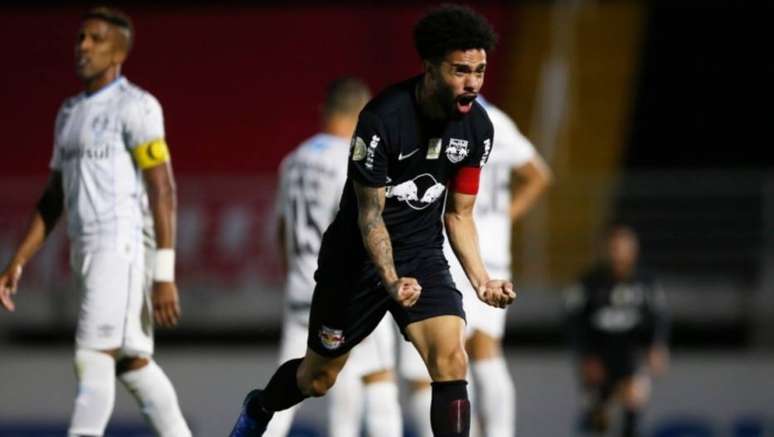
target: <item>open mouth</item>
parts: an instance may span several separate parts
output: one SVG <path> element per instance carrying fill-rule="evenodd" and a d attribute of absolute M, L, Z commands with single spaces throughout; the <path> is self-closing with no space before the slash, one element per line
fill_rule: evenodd
<path fill-rule="evenodd" d="M 476 94 L 464 94 L 457 97 L 456 102 L 457 110 L 461 113 L 465 114 L 469 112 L 472 108 L 473 102 L 477 96 Z"/>

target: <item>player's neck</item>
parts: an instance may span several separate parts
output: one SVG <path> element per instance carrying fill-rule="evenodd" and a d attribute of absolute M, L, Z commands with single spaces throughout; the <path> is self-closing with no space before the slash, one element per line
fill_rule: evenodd
<path fill-rule="evenodd" d="M 323 125 L 323 132 L 327 134 L 349 140 L 352 136 L 355 129 L 357 120 L 353 117 L 337 115 L 331 115 L 326 118 Z"/>
<path fill-rule="evenodd" d="M 611 271 L 615 279 L 619 281 L 625 281 L 631 278 L 633 275 L 636 267 L 632 264 L 611 264 Z"/>
<path fill-rule="evenodd" d="M 85 91 L 89 94 L 95 93 L 112 83 L 121 76 L 120 64 L 109 68 L 99 75 L 89 79 L 84 80 Z"/>

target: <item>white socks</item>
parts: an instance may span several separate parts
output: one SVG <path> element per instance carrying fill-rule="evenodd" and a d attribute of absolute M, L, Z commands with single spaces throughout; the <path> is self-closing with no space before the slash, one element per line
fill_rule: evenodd
<path fill-rule="evenodd" d="M 368 437 L 402 437 L 403 433 L 402 420 L 397 386 L 393 381 L 388 381 L 364 384 L 359 377 L 345 368 L 338 377 L 336 383 L 328 394 L 329 400 L 329 435 L 339 437 L 359 437 L 364 416 Z"/>
<path fill-rule="evenodd" d="M 336 382 L 327 395 L 328 399 L 328 424 L 329 436 L 344 437 L 359 437 L 362 418 L 363 406 L 363 390 L 362 383 L 358 375 L 352 369 L 345 366 L 339 374 L 337 378 Z"/>
<path fill-rule="evenodd" d="M 143 414 L 160 437 L 191 437 L 191 433 L 181 412 L 175 390 L 170 381 L 163 371 L 152 359 L 149 364 L 139 369 L 126 372 L 118 376 L 121 381 L 137 401 Z"/>
<path fill-rule="evenodd" d="M 432 396 L 432 390 L 428 387 L 425 389 L 411 390 L 409 397 L 410 410 L 409 415 L 418 437 L 433 437 L 430 415 Z"/>
<path fill-rule="evenodd" d="M 476 388 L 476 405 L 473 409 L 480 415 L 485 437 L 511 437 L 515 436 L 516 410 L 516 398 L 515 387 L 504 358 L 500 356 L 495 358 L 472 362 L 471 366 Z"/>
<path fill-rule="evenodd" d="M 109 354 L 79 348 L 76 352 L 74 362 L 78 387 L 74 408 L 68 433 L 69 437 L 84 436 L 102 436 L 105 430 L 114 406 L 115 390 L 115 361 Z"/>
<path fill-rule="evenodd" d="M 296 412 L 300 404 L 281 411 L 275 412 L 271 419 L 263 436 L 266 437 L 287 437 L 288 433 L 290 429 Z"/>
<path fill-rule="evenodd" d="M 402 437 L 403 431 L 401 411 L 398 396 L 398 389 L 396 384 L 391 381 L 385 381 L 368 384 L 364 386 L 365 396 L 365 403 L 366 409 L 365 413 L 367 433 L 368 437 Z"/>

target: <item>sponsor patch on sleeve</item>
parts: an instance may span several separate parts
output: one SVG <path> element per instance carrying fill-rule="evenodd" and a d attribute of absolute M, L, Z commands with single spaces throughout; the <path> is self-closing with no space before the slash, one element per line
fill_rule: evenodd
<path fill-rule="evenodd" d="M 366 145 L 363 139 L 357 136 L 352 138 L 352 161 L 359 161 L 364 159 L 366 155 Z"/>

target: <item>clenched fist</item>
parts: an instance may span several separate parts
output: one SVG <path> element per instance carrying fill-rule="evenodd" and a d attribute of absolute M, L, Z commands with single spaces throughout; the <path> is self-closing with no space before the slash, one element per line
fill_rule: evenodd
<path fill-rule="evenodd" d="M 391 297 L 403 307 L 406 308 L 413 306 L 419 298 L 422 288 L 415 278 L 406 277 L 402 277 L 387 286 L 387 290 Z"/>
<path fill-rule="evenodd" d="M 477 293 L 480 300 L 491 306 L 499 308 L 504 308 L 515 300 L 516 296 L 516 292 L 513 288 L 513 284 L 509 281 L 501 280 L 490 280 L 478 288 Z"/>

